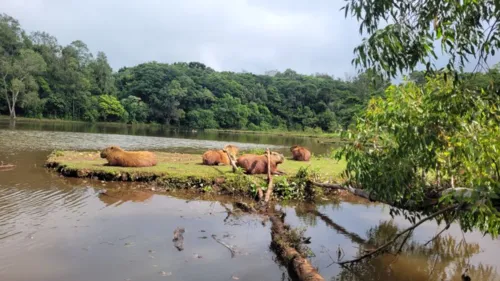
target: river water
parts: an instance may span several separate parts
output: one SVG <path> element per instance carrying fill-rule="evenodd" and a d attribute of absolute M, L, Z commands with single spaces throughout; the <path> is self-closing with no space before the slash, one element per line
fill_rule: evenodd
<path fill-rule="evenodd" d="M 109 183 L 79 179 L 63 178 L 43 167 L 45 159 L 53 149 L 99 149 L 112 143 L 131 149 L 139 148 L 172 151 L 200 152 L 208 148 L 220 147 L 229 142 L 246 149 L 269 147 L 286 152 L 290 144 L 304 144 L 318 154 L 327 153 L 329 148 L 313 139 L 219 133 L 174 132 L 164 129 L 138 128 L 116 125 L 95 125 L 64 123 L 17 122 L 14 126 L 0 119 L 0 161 L 15 164 L 16 169 L 0 172 L 0 280 L 24 281 L 151 280 L 289 280 L 287 270 L 279 264 L 270 248 L 270 223 L 263 222 L 262 218 L 248 215 L 228 216 L 226 210 L 236 198 L 208 196 L 179 192 L 166 195 L 140 191 L 140 186 L 122 183 Z M 411 224 L 400 217 L 391 218 L 388 207 L 378 204 L 369 204 L 351 197 L 339 202 L 326 201 L 318 205 L 292 204 L 280 206 L 286 211 L 285 221 L 296 227 L 305 228 L 305 235 L 311 237 L 311 262 L 327 280 L 460 280 L 461 273 L 468 267 L 472 280 L 500 280 L 498 272 L 500 261 L 497 257 L 500 247 L 499 241 L 476 232 L 463 234 L 458 226 L 454 225 L 439 239 L 427 246 L 423 245 L 443 227 L 434 222 L 425 223 L 409 238 L 410 242 L 400 256 L 384 255 L 352 268 L 343 268 L 331 262 L 341 255 L 344 260 L 357 256 L 362 244 L 379 244 L 399 230 Z M 172 243 L 173 232 L 178 227 L 184 227 L 184 249 L 180 252 Z M 233 257 L 228 249 L 218 241 L 235 248 L 237 254 Z M 99 195 L 99 190 L 108 189 L 108 196 Z"/>

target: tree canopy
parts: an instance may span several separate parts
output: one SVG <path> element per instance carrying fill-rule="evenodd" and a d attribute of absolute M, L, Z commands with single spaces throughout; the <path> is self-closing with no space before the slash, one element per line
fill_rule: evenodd
<path fill-rule="evenodd" d="M 184 126 L 203 129 L 212 128 L 231 129 L 266 130 L 272 129 L 287 130 L 333 131 L 346 128 L 352 124 L 355 116 L 364 110 L 371 96 L 381 95 L 389 82 L 380 78 L 375 86 L 369 83 L 375 76 L 369 71 L 350 79 L 338 79 L 325 74 L 303 75 L 289 69 L 282 71 L 271 71 L 261 75 L 249 73 L 219 72 L 199 62 L 184 62 L 172 63 L 146 62 L 133 67 L 125 67 L 114 72 L 108 62 L 106 54 L 99 52 L 94 56 L 85 43 L 77 40 L 66 46 L 61 46 L 53 36 L 41 31 L 28 34 L 22 29 L 18 21 L 7 15 L 0 15 L 0 75 L 6 79 L 0 82 L 0 113 L 14 115 L 16 111 L 22 116 L 91 121 L 137 122 L 156 123 L 173 126 Z M 31 67 L 18 67 L 21 63 Z M 10 102 L 15 96 L 15 103 Z"/>
<path fill-rule="evenodd" d="M 439 47 L 448 61 L 445 68 L 456 75 L 462 72 L 469 59 L 473 58 L 477 60 L 476 70 L 486 68 L 488 58 L 494 55 L 496 51 L 500 46 L 500 24 L 499 20 L 500 2 L 491 0 L 479 1 L 468 0 L 460 1 L 429 1 L 411 0 L 407 1 L 373 0 L 346 0 L 346 4 L 343 8 L 345 16 L 349 15 L 356 18 L 360 22 L 359 33 L 367 35 L 359 46 L 354 49 L 355 57 L 353 62 L 362 68 L 373 69 L 393 77 L 400 73 L 414 71 L 419 64 L 425 65 L 427 71 L 433 71 L 439 68 L 435 64 L 438 54 L 434 51 Z"/>
<path fill-rule="evenodd" d="M 443 210 L 452 206 L 447 213 L 456 212 L 448 221 L 458 220 L 464 230 L 478 229 L 497 237 L 500 230 L 500 161 L 500 104 L 498 66 L 488 69 L 476 68 L 482 72 L 467 73 L 463 71 L 467 58 L 476 57 L 479 66 L 485 66 L 489 56 L 494 55 L 500 44 L 498 33 L 498 3 L 493 1 L 372 1 L 348 0 L 344 8 L 346 16 L 351 15 L 360 20 L 360 31 L 369 34 L 355 50 L 356 57 L 353 62 L 362 70 L 371 70 L 389 77 L 411 71 L 409 79 L 400 85 L 392 85 L 387 88 L 384 96 L 371 99 L 366 111 L 356 121 L 355 129 L 345 135 L 352 141 L 338 152 L 337 157 L 345 157 L 347 161 L 346 178 L 349 190 L 362 189 L 367 197 L 411 210 L 420 210 L 424 207 Z M 441 40 L 442 51 L 449 60 L 445 70 L 432 64 L 437 57 L 434 51 L 434 42 Z M 420 63 L 426 66 L 426 72 L 413 72 Z"/>

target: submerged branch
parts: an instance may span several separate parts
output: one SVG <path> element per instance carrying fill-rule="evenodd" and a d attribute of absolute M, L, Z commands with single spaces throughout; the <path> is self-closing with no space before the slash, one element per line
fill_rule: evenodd
<path fill-rule="evenodd" d="M 172 241 L 174 242 L 174 246 L 180 251 L 182 251 L 184 248 L 184 244 L 183 246 L 184 239 L 183 235 L 185 231 L 185 229 L 181 227 L 177 227 L 174 232 L 174 237 Z"/>
<path fill-rule="evenodd" d="M 233 248 L 219 239 L 215 237 L 217 236 L 214 234 L 213 233 L 212 237 L 216 242 L 222 245 L 228 249 L 231 253 L 231 258 L 234 258 L 235 254 L 235 251 L 232 249 Z"/>
<path fill-rule="evenodd" d="M 355 259 L 350 260 L 341 262 L 338 263 L 341 265 L 345 265 L 345 264 L 358 262 L 364 259 L 372 256 L 378 253 L 383 251 L 395 242 L 398 238 L 407 233 L 412 231 L 426 221 L 430 220 L 440 215 L 452 210 L 456 210 L 460 208 L 461 204 L 454 204 L 438 211 L 424 218 L 410 227 L 400 232 L 394 236 L 394 238 L 389 241 L 376 249 L 361 256 Z"/>
<path fill-rule="evenodd" d="M 334 222 L 331 218 L 315 209 L 309 209 L 308 212 L 314 215 L 315 215 L 325 222 L 326 225 L 334 229 L 338 232 L 348 237 L 354 242 L 362 245 L 367 244 L 367 241 L 356 233 L 348 231 L 343 227 Z"/>

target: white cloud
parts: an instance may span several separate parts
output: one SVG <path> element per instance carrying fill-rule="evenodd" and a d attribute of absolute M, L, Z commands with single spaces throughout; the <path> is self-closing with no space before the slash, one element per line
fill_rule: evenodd
<path fill-rule="evenodd" d="M 284 0 L 189 0 L 184 1 L 162 0 L 105 0 L 72 1 L 62 0 L 1 0 L 0 10 L 20 20 L 23 27 L 29 31 L 43 30 L 55 36 L 63 46 L 75 40 L 83 40 L 93 52 L 104 51 L 107 55 L 111 65 L 116 70 L 123 66 L 130 66 L 153 60 L 165 63 L 199 61 L 217 70 L 239 71 L 244 70 L 259 73 L 273 69 L 283 70 L 291 68 L 301 73 L 309 74 L 317 72 L 332 74 L 343 78 L 345 73 L 355 74 L 352 64 L 353 49 L 360 41 L 361 37 L 358 32 L 358 23 L 353 19 L 344 17 L 344 12 L 340 11 L 343 1 L 316 0 L 312 1 Z"/>
<path fill-rule="evenodd" d="M 83 40 L 93 52 L 104 51 L 114 69 L 153 60 L 170 63 L 178 61 L 200 61 L 218 70 L 240 71 L 245 70 L 260 73 L 270 69 L 284 70 L 290 68 L 302 73 L 326 72 L 341 77 L 347 72 L 354 72 L 350 62 L 352 58 L 352 49 L 360 40 L 357 30 L 357 22 L 345 18 L 339 10 L 343 2 L 322 0 L 307 3 L 300 1 L 271 1 L 219 0 L 163 1 L 159 0 L 133 1 L 112 0 L 102 1 L 93 0 L 87 1 L 41 0 L 22 1 L 18 0 L 3 0 L 0 6 L 2 11 L 20 20 L 23 27 L 29 31 L 42 30 L 54 35 L 61 44 L 68 44 L 75 40 Z"/>

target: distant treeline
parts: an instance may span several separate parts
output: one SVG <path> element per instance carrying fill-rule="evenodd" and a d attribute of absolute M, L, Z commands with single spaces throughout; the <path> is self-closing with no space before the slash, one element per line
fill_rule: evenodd
<path fill-rule="evenodd" d="M 283 72 L 271 71 L 262 76 L 249 73 L 218 72 L 198 62 L 168 64 L 153 62 L 145 63 L 113 72 L 103 52 L 98 52 L 95 58 L 82 41 L 75 41 L 67 46 L 61 46 L 54 37 L 44 32 L 35 32 L 28 34 L 22 29 L 18 21 L 4 13 L 0 18 L 0 114 L 18 114 L 25 117 L 52 118 L 73 120 L 153 123 L 204 129 L 209 128 L 261 130 L 275 129 L 299 131 L 304 130 L 329 131 L 349 127 L 355 115 L 362 112 L 372 96 L 382 95 L 389 82 L 381 80 L 371 83 L 375 76 L 366 72 L 347 80 L 336 79 L 325 74 L 303 75 L 289 69 Z"/>

